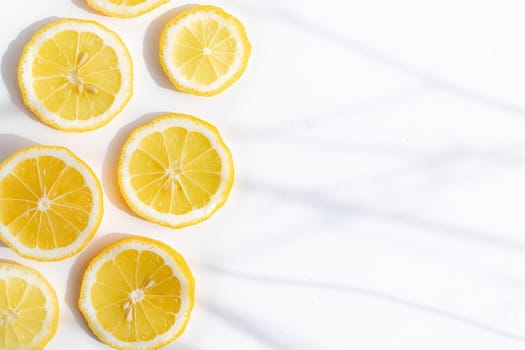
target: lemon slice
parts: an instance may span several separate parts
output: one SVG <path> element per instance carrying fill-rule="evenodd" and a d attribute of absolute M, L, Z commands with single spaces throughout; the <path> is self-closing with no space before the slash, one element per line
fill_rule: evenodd
<path fill-rule="evenodd" d="M 119 164 L 119 182 L 121 191 L 130 208 L 137 214 L 150 221 L 175 228 L 191 225 L 207 219 L 225 203 L 233 185 L 234 173 L 232 156 L 216 128 L 204 121 L 191 116 L 179 114 L 171 114 L 159 118 L 135 130 L 128 139 L 123 149 Z"/>
<path fill-rule="evenodd" d="M 198 95 L 207 96 L 215 95 L 223 91 L 235 82 L 245 71 L 251 51 L 251 46 L 244 27 L 240 21 L 220 8 L 212 6 L 196 6 L 179 14 L 168 23 L 162 33 L 160 41 L 160 62 L 166 74 L 178 90 Z"/>
<path fill-rule="evenodd" d="M 108 247 L 91 261 L 83 277 L 79 302 L 79 307 L 94 334 L 103 342 L 117 349 L 157 349 L 173 341 L 182 334 L 188 322 L 194 302 L 194 279 L 183 257 L 170 247 L 160 242 L 145 238 L 136 237 L 122 240 Z"/>
<path fill-rule="evenodd" d="M 93 8 L 106 15 L 124 18 L 136 17 L 151 11 L 156 8 L 168 2 L 170 0 L 87 0 L 87 3 Z"/>
<path fill-rule="evenodd" d="M 0 263 L 0 349 L 4 350 L 27 349 L 43 349 L 56 332 L 58 320 L 58 303 L 56 294 L 52 287 L 46 279 L 36 271 L 28 267 L 6 263 Z"/>
<path fill-rule="evenodd" d="M 77 253 L 89 242 L 100 224 L 103 212 L 102 191 L 99 182 L 89 167 L 67 149 L 62 147 L 47 147 L 38 146 L 23 149 L 15 153 L 0 165 L 0 239 L 23 257 L 43 261 L 52 261 L 64 259 Z"/>
<path fill-rule="evenodd" d="M 25 47 L 19 65 L 18 78 L 25 105 L 43 122 L 58 129 L 68 131 L 84 131 L 96 129 L 106 124 L 122 110 L 132 95 L 133 68 L 131 58 L 125 45 L 118 36 L 107 28 L 95 22 L 75 19 L 65 19 L 56 21 L 40 29 Z"/>

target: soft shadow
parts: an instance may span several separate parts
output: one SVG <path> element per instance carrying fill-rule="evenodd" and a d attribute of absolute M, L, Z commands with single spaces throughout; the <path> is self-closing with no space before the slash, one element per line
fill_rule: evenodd
<path fill-rule="evenodd" d="M 143 44 L 143 55 L 148 71 L 156 83 L 161 87 L 169 89 L 175 89 L 165 74 L 159 62 L 159 44 L 161 33 L 168 21 L 183 11 L 196 6 L 195 4 L 189 4 L 174 8 L 161 15 L 150 23 L 146 31 L 146 32 Z"/>
<path fill-rule="evenodd" d="M 10 43 L 6 51 L 2 57 L 1 68 L 1 74 L 13 104 L 27 115 L 36 120 L 38 119 L 24 106 L 22 96 L 18 84 L 17 70 L 20 58 L 24 47 L 29 41 L 36 31 L 46 25 L 59 19 L 58 17 L 49 17 L 42 20 L 37 21 L 26 28 Z"/>
<path fill-rule="evenodd" d="M 201 350 L 201 349 L 194 346 L 188 345 L 184 343 L 178 343 L 176 340 L 174 343 L 163 348 L 165 350 Z"/>
<path fill-rule="evenodd" d="M 14 152 L 26 147 L 39 145 L 33 141 L 16 135 L 8 134 L 0 134 L 0 162 L 4 161 L 7 158 L 14 153 Z"/>
<path fill-rule="evenodd" d="M 0 263 L 9 264 L 17 265 L 21 265 L 21 264 L 15 261 L 7 259 L 0 259 Z"/>
<path fill-rule="evenodd" d="M 77 257 L 70 270 L 68 275 L 67 288 L 65 296 L 65 301 L 74 317 L 76 321 L 84 331 L 94 339 L 98 341 L 98 338 L 92 333 L 78 307 L 78 303 L 80 295 L 80 289 L 83 276 L 86 269 L 90 261 L 103 249 L 109 245 L 122 239 L 130 237 L 131 235 L 114 233 L 115 234 L 108 234 L 91 242 L 85 250 L 79 255 Z"/>
<path fill-rule="evenodd" d="M 102 14 L 96 11 L 87 4 L 86 0 L 72 0 L 71 2 L 77 7 L 82 9 L 88 12 L 95 14 L 101 15 Z"/>
<path fill-rule="evenodd" d="M 227 270 L 219 267 L 207 265 L 198 265 L 199 268 L 203 268 L 210 272 L 219 274 L 241 280 L 277 286 L 286 286 L 302 288 L 311 288 L 328 290 L 341 293 L 361 295 L 370 298 L 378 299 L 382 301 L 395 304 L 419 311 L 427 313 L 469 326 L 492 334 L 498 336 L 523 343 L 525 343 L 525 336 L 508 332 L 458 314 L 402 298 L 379 291 L 352 285 L 299 280 L 269 276 L 262 276 L 250 274 L 242 272 Z M 231 315 L 230 311 L 225 309 L 219 309 L 216 305 L 212 305 L 211 311 L 225 315 Z M 242 320 L 236 315 L 234 320 L 239 328 L 246 328 L 247 326 L 238 322 Z M 283 347 L 273 347 L 281 349 Z M 207 305 L 209 309 L 211 305 Z"/>
<path fill-rule="evenodd" d="M 154 113 L 149 113 L 142 116 L 130 123 L 122 127 L 113 138 L 110 143 L 104 160 L 102 172 L 102 184 L 106 194 L 114 206 L 131 215 L 134 215 L 124 201 L 119 189 L 117 169 L 121 151 L 127 139 L 133 130 L 142 125 L 162 115 L 170 113 L 168 112 L 158 112 Z"/>

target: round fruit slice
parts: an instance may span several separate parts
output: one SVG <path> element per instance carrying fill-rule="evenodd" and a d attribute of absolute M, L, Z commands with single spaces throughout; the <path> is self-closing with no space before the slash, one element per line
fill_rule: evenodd
<path fill-rule="evenodd" d="M 215 95 L 223 91 L 237 80 L 245 71 L 251 51 L 251 47 L 244 27 L 240 21 L 220 8 L 212 6 L 196 6 L 179 14 L 168 23 L 162 33 L 160 41 L 160 62 L 166 74 L 178 90 L 198 95 L 207 96 Z"/>
<path fill-rule="evenodd" d="M 130 208 L 137 214 L 150 221 L 174 228 L 182 227 L 197 223 L 208 218 L 225 203 L 233 185 L 234 171 L 231 154 L 216 128 L 204 121 L 191 116 L 179 114 L 171 114 L 159 118 L 135 130 L 128 139 L 123 149 L 119 164 L 119 183 L 121 191 Z"/>
<path fill-rule="evenodd" d="M 0 165 L 0 239 L 20 255 L 26 258 L 44 261 L 62 260 L 79 252 L 91 239 L 99 225 L 103 214 L 102 191 L 99 182 L 89 167 L 66 148 L 60 147 L 38 147 L 25 148 L 15 153 Z"/>
<path fill-rule="evenodd" d="M 28 267 L 7 263 L 0 263 L 0 349 L 4 350 L 13 349 L 43 349 L 56 332 L 58 320 L 58 303 L 56 294 L 49 282 L 38 272 Z"/>
<path fill-rule="evenodd" d="M 117 349 L 157 349 L 173 341 L 183 333 L 189 319 L 194 302 L 194 279 L 183 257 L 170 247 L 160 242 L 145 238 L 136 237 L 122 240 L 108 247 L 91 261 L 84 275 L 81 288 L 79 307 L 94 334 L 103 342 Z"/>
<path fill-rule="evenodd" d="M 106 124 L 122 110 L 132 96 L 133 72 L 131 57 L 125 45 L 118 36 L 107 28 L 95 22 L 75 19 L 64 19 L 52 23 L 39 30 L 25 47 L 19 65 L 18 78 L 25 105 L 40 119 L 47 124 L 64 131 L 84 131 L 96 129 Z"/>
<path fill-rule="evenodd" d="M 106 15 L 124 18 L 136 17 L 151 11 L 156 8 L 168 2 L 170 0 L 87 0 L 87 3 L 93 8 Z"/>

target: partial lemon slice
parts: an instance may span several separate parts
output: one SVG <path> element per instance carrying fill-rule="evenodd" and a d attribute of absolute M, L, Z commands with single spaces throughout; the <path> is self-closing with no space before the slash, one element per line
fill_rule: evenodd
<path fill-rule="evenodd" d="M 220 8 L 212 6 L 196 6 L 179 14 L 168 23 L 162 33 L 160 41 L 160 62 L 166 74 L 178 90 L 198 95 L 207 96 L 215 95 L 223 91 L 235 82 L 245 71 L 251 51 L 251 46 L 244 27 L 240 21 Z"/>
<path fill-rule="evenodd" d="M 89 242 L 100 224 L 103 212 L 102 191 L 99 182 L 90 168 L 70 151 L 62 147 L 38 147 L 25 148 L 17 152 L 0 165 L 0 239 L 23 257 L 43 261 L 52 261 L 64 259 L 77 253 Z"/>
<path fill-rule="evenodd" d="M 108 16 L 120 17 L 123 18 L 136 17 L 151 11 L 156 8 L 168 2 L 170 0 L 87 0 L 87 3 L 93 8 Z"/>
<path fill-rule="evenodd" d="M 20 61 L 18 73 L 19 83 L 26 106 L 43 122 L 58 129 L 68 131 L 84 131 L 96 129 L 106 124 L 122 110 L 132 96 L 133 72 L 131 57 L 125 45 L 117 34 L 97 22 L 73 19 L 64 19 L 52 23 L 39 30 L 25 47 Z"/>
<path fill-rule="evenodd" d="M 157 349 L 173 341 L 183 333 L 189 319 L 194 302 L 194 278 L 183 257 L 170 247 L 160 242 L 145 238 L 136 237 L 123 240 L 108 247 L 91 261 L 84 275 L 81 288 L 79 307 L 94 334 L 103 342 L 117 349 Z"/>
<path fill-rule="evenodd" d="M 170 227 L 177 228 L 195 224 L 208 218 L 226 202 L 234 181 L 234 171 L 231 153 L 223 141 L 217 129 L 209 123 L 191 116 L 179 114 L 171 114 L 159 118 L 135 130 L 128 139 L 123 149 L 119 164 L 119 183 L 121 191 L 130 208 L 137 214 L 150 221 Z"/>
<path fill-rule="evenodd" d="M 7 263 L 0 263 L 0 350 L 33 349 L 43 349 L 55 334 L 59 317 L 57 296 L 49 282 L 38 272 L 28 267 Z"/>

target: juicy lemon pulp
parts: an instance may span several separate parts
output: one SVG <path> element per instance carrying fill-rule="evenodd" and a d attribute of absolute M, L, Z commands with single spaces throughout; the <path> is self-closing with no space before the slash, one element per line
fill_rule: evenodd
<path fill-rule="evenodd" d="M 122 240 L 106 248 L 90 262 L 82 281 L 79 303 L 79 308 L 86 319 L 90 328 L 101 341 L 119 349 L 157 349 L 173 341 L 183 332 L 190 317 L 194 302 L 194 279 L 183 257 L 169 246 L 161 242 L 141 237 L 135 237 Z"/>
<path fill-rule="evenodd" d="M 91 301 L 93 306 L 97 311 L 96 315 L 102 327 L 112 332 L 119 339 L 126 342 L 145 341 L 153 340 L 157 335 L 165 333 L 174 324 L 181 305 L 181 284 L 161 257 L 151 252 L 131 249 L 122 252 L 103 264 L 98 271 L 95 282 L 91 291 Z"/>
<path fill-rule="evenodd" d="M 104 44 L 103 40 L 94 33 L 67 30 L 58 33 L 53 37 L 43 43 L 32 66 L 34 91 L 48 110 L 58 114 L 64 119 L 73 120 L 86 120 L 101 115 L 109 109 L 115 100 L 115 96 L 121 88 L 121 76 L 118 59 L 114 49 Z"/>
<path fill-rule="evenodd" d="M 15 153 L 0 165 L 0 238 L 19 254 L 27 258 L 48 261 L 64 259 L 76 253 L 84 247 L 96 231 L 101 220 L 103 208 L 100 184 L 89 167 L 68 150 L 62 147 L 37 146 L 23 149 Z"/>
<path fill-rule="evenodd" d="M 197 83 L 205 85 L 213 83 L 220 77 L 225 75 L 233 64 L 237 48 L 237 43 L 230 30 L 226 26 L 221 26 L 216 19 L 203 19 L 192 22 L 191 26 L 187 26 L 181 29 L 172 40 L 174 41 L 172 52 L 172 56 L 175 64 L 180 67 L 180 71 L 186 79 L 195 81 Z"/>
<path fill-rule="evenodd" d="M 145 137 L 131 157 L 129 172 L 131 177 L 131 184 L 141 201 L 162 213 L 184 214 L 194 209 L 203 207 L 209 202 L 211 197 L 217 190 L 220 184 L 222 166 L 220 157 L 207 138 L 196 132 L 192 132 L 180 127 L 173 127 L 160 132 L 156 132 Z"/>
<path fill-rule="evenodd" d="M 47 313 L 45 306 L 45 298 L 43 294 L 37 287 L 29 285 L 24 279 L 13 277 L 5 280 L 0 280 L 0 312 L 0 343 L 5 345 L 5 349 L 15 349 L 22 348 L 32 341 L 34 334 L 38 334 L 42 329 Z"/>
<path fill-rule="evenodd" d="M 177 89 L 198 95 L 209 96 L 220 93 L 236 81 L 245 71 L 251 52 L 251 46 L 244 27 L 240 21 L 236 18 L 217 7 L 204 5 L 205 6 L 196 6 L 179 14 L 168 23 L 163 30 L 160 42 L 160 62 L 167 76 Z"/>
<path fill-rule="evenodd" d="M 22 161 L 16 165 L 10 174 L 0 181 L 0 222 L 25 246 L 33 248 L 50 249 L 70 245 L 87 226 L 93 201 L 91 192 L 84 182 L 83 176 L 76 170 L 66 165 L 62 160 L 48 156 L 44 156 L 37 158 L 32 158 Z"/>
<path fill-rule="evenodd" d="M 134 130 L 124 145 L 119 162 L 118 176 L 120 188 L 126 202 L 135 213 L 152 222 L 174 228 L 179 228 L 197 223 L 208 218 L 226 202 L 234 181 L 234 169 L 231 153 L 214 126 L 196 117 L 180 114 L 169 114 L 158 118 Z"/>
<path fill-rule="evenodd" d="M 18 66 L 18 80 L 25 105 L 43 122 L 60 130 L 79 132 L 93 130 L 105 125 L 123 109 L 133 94 L 133 64 L 128 50 L 118 35 L 97 22 L 77 19 L 61 19 L 47 25 L 37 31 L 25 46 Z"/>
<path fill-rule="evenodd" d="M 55 333 L 58 316 L 58 306 L 55 293 L 49 283 L 35 271 L 29 268 L 19 265 L 0 263 L 0 349 L 41 349 Z"/>

